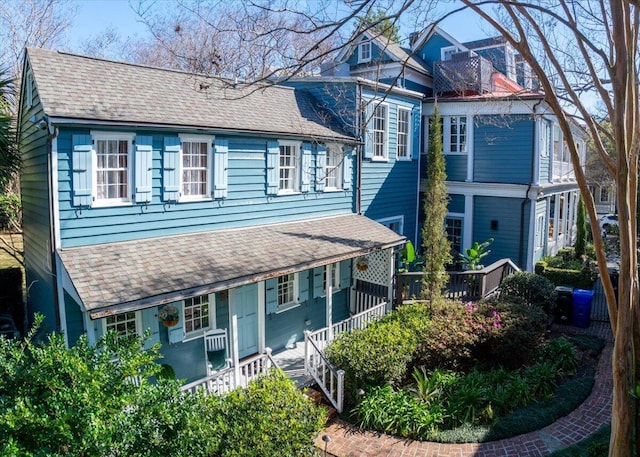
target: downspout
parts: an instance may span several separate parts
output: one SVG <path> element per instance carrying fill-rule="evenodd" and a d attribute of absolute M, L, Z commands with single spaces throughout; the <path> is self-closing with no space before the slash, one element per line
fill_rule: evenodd
<path fill-rule="evenodd" d="M 519 243 L 518 266 L 522 268 L 524 264 L 523 242 L 524 236 L 525 205 L 529 199 L 529 193 L 532 187 L 534 180 L 535 164 L 537 148 L 536 141 L 536 107 L 541 104 L 542 99 L 533 105 L 533 118 L 531 160 L 532 158 L 530 169 L 530 178 L 525 195 L 521 203 L 520 214 Z"/>
<path fill-rule="evenodd" d="M 51 251 L 51 267 L 53 282 L 53 295 L 55 298 L 55 302 L 58 302 L 58 280 L 56 256 L 57 247 L 56 227 L 55 223 L 57 215 L 55 211 L 54 198 L 56 198 L 53 193 L 57 186 L 54 186 L 54 181 L 52 150 L 53 141 L 57 137 L 59 132 L 57 127 L 53 127 L 47 118 L 47 128 L 48 128 L 46 141 L 47 161 L 48 187 L 49 200 L 48 204 L 50 224 L 49 230 Z M 68 347 L 66 326 L 62 329 L 62 325 L 61 304 L 57 303 L 57 312 L 55 313 L 56 323 L 56 328 L 63 331 L 65 342 Z"/>

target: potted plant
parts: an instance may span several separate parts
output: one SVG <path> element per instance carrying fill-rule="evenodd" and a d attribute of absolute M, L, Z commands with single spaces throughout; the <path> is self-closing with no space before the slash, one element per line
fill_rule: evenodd
<path fill-rule="evenodd" d="M 360 271 L 366 271 L 368 268 L 368 259 L 365 257 L 359 257 L 356 261 L 356 268 Z"/>
<path fill-rule="evenodd" d="M 176 325 L 179 321 L 179 311 L 177 307 L 173 305 L 167 305 L 159 310 L 158 315 L 158 319 L 162 322 L 164 326 L 168 327 L 172 327 Z"/>

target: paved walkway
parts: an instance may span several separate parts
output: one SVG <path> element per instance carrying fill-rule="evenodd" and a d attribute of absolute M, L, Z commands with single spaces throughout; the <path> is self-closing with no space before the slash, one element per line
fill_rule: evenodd
<path fill-rule="evenodd" d="M 569 332 L 595 334 L 606 339 L 607 343 L 601 355 L 597 369 L 595 383 L 591 394 L 576 410 L 543 429 L 503 440 L 485 443 L 447 444 L 407 440 L 382 434 L 362 431 L 337 419 L 328 425 L 326 432 L 316 438 L 316 444 L 321 450 L 325 450 L 325 443 L 322 439 L 323 435 L 331 437 L 326 449 L 329 454 L 338 457 L 371 457 L 376 456 L 401 457 L 457 457 L 546 456 L 556 450 L 569 446 L 591 435 L 602 425 L 611 421 L 612 384 L 611 367 L 612 339 L 609 323 L 595 322 L 587 329 L 580 329 L 573 327 L 558 327 Z"/>

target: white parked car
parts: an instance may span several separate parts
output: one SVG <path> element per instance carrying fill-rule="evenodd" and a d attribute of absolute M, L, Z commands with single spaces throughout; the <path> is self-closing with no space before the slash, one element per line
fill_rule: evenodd
<path fill-rule="evenodd" d="M 613 226 L 617 226 L 618 224 L 618 215 L 608 214 L 607 215 L 601 216 L 599 219 L 599 225 L 602 232 L 610 233 L 609 232 L 611 227 Z"/>

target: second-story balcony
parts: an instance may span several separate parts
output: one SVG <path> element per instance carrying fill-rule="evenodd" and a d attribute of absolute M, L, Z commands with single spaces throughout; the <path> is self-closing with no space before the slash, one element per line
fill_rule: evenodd
<path fill-rule="evenodd" d="M 490 61 L 479 56 L 471 56 L 466 53 L 461 53 L 452 55 L 450 60 L 439 61 L 434 64 L 434 75 L 433 79 L 434 93 L 439 95 L 446 94 L 473 95 L 490 92 L 492 88 L 492 74 L 494 70 Z"/>

